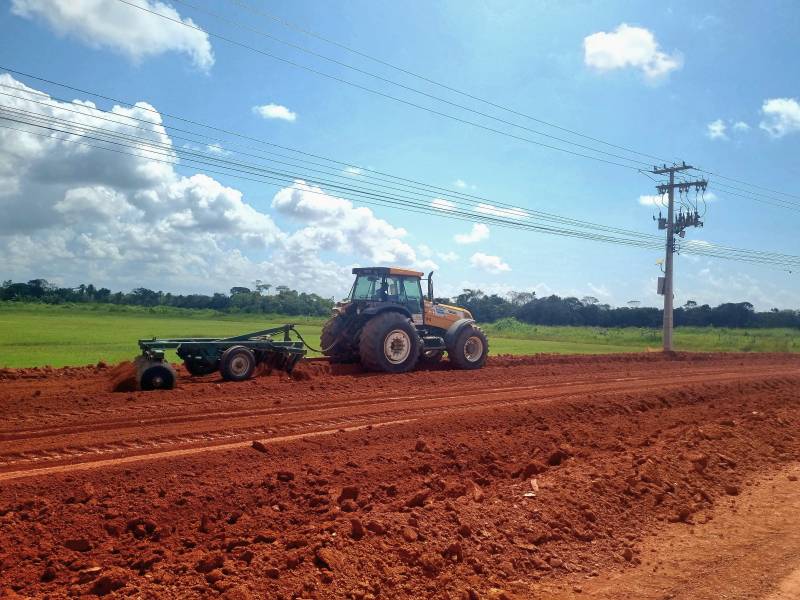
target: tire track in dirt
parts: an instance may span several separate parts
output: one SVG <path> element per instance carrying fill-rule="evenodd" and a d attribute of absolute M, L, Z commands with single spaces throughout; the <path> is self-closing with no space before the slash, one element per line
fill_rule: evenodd
<path fill-rule="evenodd" d="M 724 372 L 712 377 L 706 374 L 682 377 L 679 382 L 671 378 L 651 378 L 644 387 L 638 378 L 628 381 L 587 384 L 581 383 L 568 390 L 553 393 L 549 390 L 567 387 L 563 383 L 551 386 L 536 385 L 474 391 L 468 395 L 460 394 L 435 397 L 420 397 L 410 400 L 372 402 L 358 406 L 359 413 L 349 415 L 323 414 L 319 418 L 242 427 L 225 427 L 208 431 L 186 432 L 143 438 L 139 436 L 129 440 L 116 440 L 88 445 L 63 446 L 63 438 L 70 434 L 61 430 L 53 435 L 61 446 L 0 454 L 0 472 L 28 468 L 36 468 L 44 464 L 80 464 L 99 460 L 112 455 L 132 456 L 138 454 L 151 458 L 179 446 L 225 450 L 231 441 L 275 436 L 280 437 L 296 433 L 310 434 L 322 430 L 374 424 L 384 421 L 396 421 L 438 417 L 454 412 L 548 402 L 592 395 L 616 394 L 634 390 L 638 393 L 679 388 L 694 383 L 722 383 L 732 381 L 747 381 L 740 372 Z M 291 413 L 268 413 L 272 416 L 290 418 L 317 412 L 324 413 L 338 412 L 338 407 L 297 411 Z M 786 371 L 778 369 L 770 373 L 762 373 L 757 376 L 759 382 L 765 383 L 785 381 Z M 147 427 L 147 423 L 138 422 L 121 424 L 118 429 L 130 428 L 135 432 Z M 216 421 L 222 415 L 215 413 L 206 417 Z M 247 413 L 246 418 L 264 416 L 259 413 Z M 114 430 L 102 425 L 101 430 L 106 434 Z M 195 424 L 194 420 L 181 420 L 179 424 Z"/>

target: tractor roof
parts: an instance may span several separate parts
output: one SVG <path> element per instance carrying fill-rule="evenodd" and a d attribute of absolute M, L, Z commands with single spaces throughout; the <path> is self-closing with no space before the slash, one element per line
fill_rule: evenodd
<path fill-rule="evenodd" d="M 421 278 L 424 273 L 407 269 L 392 267 L 362 267 L 352 269 L 353 274 L 384 276 L 388 275 L 407 276 Z"/>

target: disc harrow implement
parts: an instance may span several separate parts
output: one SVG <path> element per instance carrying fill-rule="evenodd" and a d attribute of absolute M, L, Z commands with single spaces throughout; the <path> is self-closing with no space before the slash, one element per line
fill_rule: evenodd
<path fill-rule="evenodd" d="M 281 326 L 235 336 L 222 338 L 197 337 L 191 338 L 156 338 L 139 340 L 138 344 L 143 353 L 134 360 L 136 384 L 142 390 L 172 389 L 176 385 L 177 374 L 165 356 L 165 351 L 174 349 L 189 373 L 194 376 L 206 375 L 219 371 L 224 379 L 230 381 L 243 381 L 253 376 L 259 366 L 285 371 L 290 374 L 296 365 L 307 353 L 302 339 L 293 340 L 290 333 L 300 337 L 293 324 L 286 324 Z"/>

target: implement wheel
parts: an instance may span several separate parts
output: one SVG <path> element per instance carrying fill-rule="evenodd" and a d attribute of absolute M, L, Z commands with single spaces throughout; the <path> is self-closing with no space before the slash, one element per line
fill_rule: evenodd
<path fill-rule="evenodd" d="M 256 366 L 256 359 L 252 351 L 243 346 L 233 346 L 223 352 L 220 362 L 220 369 L 223 379 L 230 381 L 243 381 L 249 379 L 252 375 Z"/>
<path fill-rule="evenodd" d="M 137 365 L 139 386 L 141 390 L 145 391 L 174 389 L 176 380 L 176 375 L 170 364 L 166 362 L 158 362 L 142 361 Z"/>
<path fill-rule="evenodd" d="M 202 376 L 210 374 L 218 370 L 218 365 L 201 360 L 185 360 L 184 365 L 188 372 L 193 376 Z"/>
<path fill-rule="evenodd" d="M 458 368 L 465 369 L 477 369 L 482 367 L 486 361 L 489 347 L 486 336 L 480 328 L 474 325 L 470 325 L 463 328 L 452 347 L 448 349 L 448 354 L 450 361 L 454 363 Z"/>
<path fill-rule="evenodd" d="M 416 365 L 420 355 L 421 341 L 415 326 L 410 319 L 397 312 L 386 312 L 373 317 L 363 328 L 360 339 L 359 350 L 362 365 L 368 369 L 393 373 L 400 373 L 412 370 Z"/>

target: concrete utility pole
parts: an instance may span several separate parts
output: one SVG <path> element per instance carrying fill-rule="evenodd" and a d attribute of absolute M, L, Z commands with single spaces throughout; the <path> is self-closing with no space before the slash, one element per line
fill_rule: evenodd
<path fill-rule="evenodd" d="M 657 175 L 669 174 L 669 183 L 657 186 L 659 193 L 668 195 L 668 213 L 666 219 L 659 217 L 659 229 L 666 229 L 666 244 L 665 273 L 663 291 L 664 299 L 663 322 L 663 351 L 668 352 L 672 351 L 673 317 L 673 308 L 674 294 L 673 290 L 675 239 L 676 233 L 682 234 L 687 226 L 703 226 L 696 211 L 685 217 L 681 215 L 680 222 L 676 224 L 674 216 L 674 192 L 676 188 L 680 190 L 688 190 L 692 188 L 705 190 L 708 181 L 702 180 L 689 182 L 685 181 L 675 184 L 675 173 L 693 168 L 684 162 L 680 165 L 654 167 L 652 172 Z"/>

